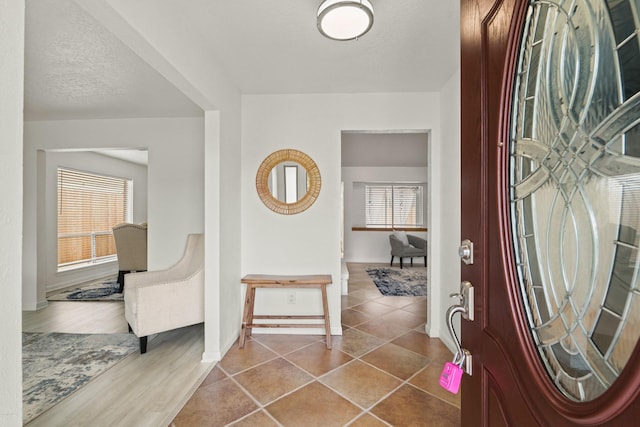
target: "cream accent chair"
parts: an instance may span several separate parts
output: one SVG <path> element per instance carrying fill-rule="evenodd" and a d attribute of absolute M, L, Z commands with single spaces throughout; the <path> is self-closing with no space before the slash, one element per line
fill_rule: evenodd
<path fill-rule="evenodd" d="M 124 275 L 134 271 L 138 272 L 147 270 L 147 227 L 146 223 L 141 224 L 125 223 L 121 223 L 112 228 L 116 249 L 118 261 L 118 268 L 119 272 L 117 281 L 119 285 L 119 292 L 123 292 L 124 282 Z"/>
<path fill-rule="evenodd" d="M 183 256 L 176 264 L 165 270 L 125 274 L 125 281 L 126 285 L 124 291 L 125 316 L 130 328 L 140 340 L 140 354 L 146 353 L 147 347 L 147 337 L 153 334 L 204 322 L 204 234 L 189 234 Z"/>

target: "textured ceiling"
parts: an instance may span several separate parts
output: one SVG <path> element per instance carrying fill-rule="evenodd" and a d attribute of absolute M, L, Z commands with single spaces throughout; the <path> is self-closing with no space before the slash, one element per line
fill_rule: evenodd
<path fill-rule="evenodd" d="M 77 119 L 135 117 L 166 117 L 202 115 L 202 110 L 198 107 L 133 52 L 72 0 L 27 0 L 26 5 L 25 65 L 25 120 Z"/>
<path fill-rule="evenodd" d="M 245 94 L 402 92 L 439 90 L 458 67 L 459 7 L 455 0 L 374 0 L 375 20 L 372 30 L 358 41 L 340 42 L 324 39 L 316 30 L 315 13 L 322 0 L 140 0 L 158 14 L 163 14 L 189 26 L 204 39 L 210 55 L 216 57 L 239 90 Z M 25 116 L 26 120 L 143 117 L 195 116 L 203 114 L 199 108 L 72 0 L 26 0 Z"/>

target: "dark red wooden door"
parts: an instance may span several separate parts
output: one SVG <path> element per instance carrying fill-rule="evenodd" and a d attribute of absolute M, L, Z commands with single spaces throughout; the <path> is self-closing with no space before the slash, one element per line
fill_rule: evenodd
<path fill-rule="evenodd" d="M 462 320 L 462 345 L 473 355 L 473 376 L 465 375 L 462 385 L 462 426 L 542 426 L 599 425 L 629 426 L 640 425 L 640 352 L 637 344 L 620 375 L 600 396 L 588 401 L 577 401 L 568 397 L 560 391 L 545 368 L 531 334 L 518 282 L 509 203 L 509 145 L 511 137 L 512 103 L 520 40 L 530 4 L 526 0 L 461 0 L 461 57 L 462 221 L 461 236 L 474 242 L 474 264 L 461 266 L 461 277 L 475 285 L 475 321 Z M 635 14 L 637 1 L 602 1 L 611 7 L 628 2 Z M 566 1 L 576 8 L 589 9 L 589 1 Z M 633 94 L 627 93 L 625 100 L 633 100 Z"/>

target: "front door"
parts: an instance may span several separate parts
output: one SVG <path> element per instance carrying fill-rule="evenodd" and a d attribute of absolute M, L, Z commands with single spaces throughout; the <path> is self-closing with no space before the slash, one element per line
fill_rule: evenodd
<path fill-rule="evenodd" d="M 473 375 L 465 375 L 462 386 L 462 426 L 499 426 L 640 425 L 640 413 L 640 254 L 640 0 L 461 0 L 462 238 L 474 242 L 474 264 L 461 264 L 461 277 L 475 286 L 475 321 L 462 320 L 462 344 L 473 356 Z"/>

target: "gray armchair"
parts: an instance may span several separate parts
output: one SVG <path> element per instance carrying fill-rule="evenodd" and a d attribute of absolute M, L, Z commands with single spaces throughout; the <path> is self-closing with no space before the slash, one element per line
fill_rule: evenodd
<path fill-rule="evenodd" d="M 427 266 L 427 241 L 417 236 L 407 234 L 408 245 L 395 235 L 389 235 L 389 239 L 391 246 L 391 260 L 390 265 L 393 264 L 394 257 L 399 257 L 400 261 L 400 268 L 403 269 L 403 258 L 409 257 L 411 261 L 411 266 L 413 266 L 413 257 L 424 257 L 424 265 Z"/>

